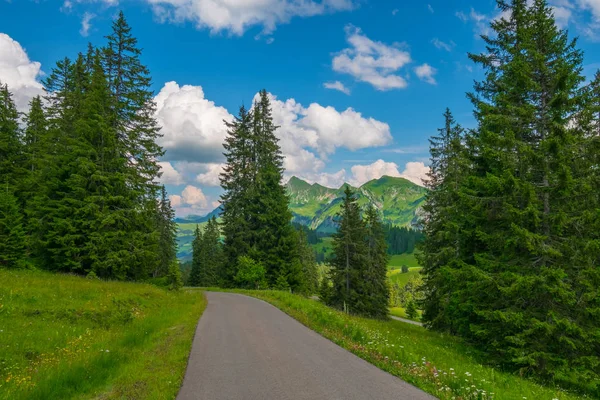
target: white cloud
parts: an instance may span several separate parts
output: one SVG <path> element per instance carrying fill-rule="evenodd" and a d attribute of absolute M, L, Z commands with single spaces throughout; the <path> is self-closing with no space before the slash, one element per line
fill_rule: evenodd
<path fill-rule="evenodd" d="M 453 50 L 453 49 L 456 45 L 452 40 L 448 43 L 447 43 L 438 39 L 439 38 L 433 38 L 431 42 L 435 47 L 439 49 L 448 51 L 449 52 Z"/>
<path fill-rule="evenodd" d="M 392 11 L 392 15 L 395 16 L 399 11 L 399 9 L 393 9 Z"/>
<path fill-rule="evenodd" d="M 325 82 L 324 85 L 325 88 L 330 89 L 337 90 L 347 95 L 350 95 L 350 89 L 346 87 L 343 83 L 339 81 L 334 81 L 336 82 Z"/>
<path fill-rule="evenodd" d="M 412 61 L 409 52 L 401 49 L 399 44 L 388 45 L 378 41 L 374 41 L 365 36 L 359 28 L 349 25 L 345 29 L 348 43 L 352 46 L 343 50 L 334 57 L 332 64 L 334 71 L 351 75 L 357 80 L 369 83 L 378 90 L 404 89 L 407 85 L 405 78 L 396 74 L 400 69 Z"/>
<path fill-rule="evenodd" d="M 170 201 L 172 206 L 176 208 L 180 207 L 182 204 L 182 197 L 179 195 L 170 195 L 169 198 Z"/>
<path fill-rule="evenodd" d="M 91 21 L 95 16 L 96 15 L 88 12 L 85 12 L 82 19 L 80 33 L 82 36 L 86 37 L 89 35 L 89 31 L 91 27 Z"/>
<path fill-rule="evenodd" d="M 4 84 L 8 85 L 9 89 L 13 95 L 13 98 L 19 111 L 26 112 L 29 107 L 29 103 L 33 97 L 43 94 L 43 86 L 37 79 L 43 74 L 41 71 L 41 64 L 38 62 L 32 62 L 25 51 L 19 43 L 4 33 L 0 33 L 0 81 Z"/>
<path fill-rule="evenodd" d="M 179 185 L 184 183 L 184 180 L 181 174 L 174 168 L 170 162 L 158 162 L 162 174 L 159 181 L 163 184 Z"/>
<path fill-rule="evenodd" d="M 264 33 L 270 33 L 274 31 L 277 25 L 287 23 L 294 17 L 307 17 L 340 11 L 352 10 L 355 6 L 354 0 L 323 0 L 319 1 L 311 0 L 146 0 L 153 8 L 155 14 L 160 21 L 181 22 L 190 21 L 200 29 L 209 29 L 211 33 L 228 32 L 235 35 L 242 35 L 250 26 L 261 26 Z"/>
<path fill-rule="evenodd" d="M 428 4 L 427 6 L 429 11 L 432 13 L 434 13 L 434 10 L 432 6 L 430 5 L 432 4 Z"/>
<path fill-rule="evenodd" d="M 434 77 L 434 76 L 437 72 L 437 70 L 426 63 L 422 65 L 415 68 L 415 72 L 418 77 L 422 80 L 430 84 L 434 85 L 437 83 Z"/>
<path fill-rule="evenodd" d="M 399 177 L 404 178 L 418 185 L 423 185 L 423 180 L 430 169 L 421 162 L 410 162 L 406 164 L 404 171 L 400 172 L 396 163 L 390 162 L 386 162 L 380 159 L 369 165 L 356 165 L 351 168 L 352 174 L 350 181 L 350 183 L 356 186 L 360 186 L 369 181 L 374 179 L 378 179 L 384 176 Z"/>
<path fill-rule="evenodd" d="M 176 82 L 167 82 L 155 98 L 157 106 L 156 117 L 162 129 L 163 136 L 158 142 L 167 152 L 165 158 L 170 161 L 194 161 L 206 163 L 222 160 L 223 144 L 226 133 L 225 120 L 229 121 L 233 118 L 225 108 L 216 106 L 214 102 L 205 99 L 203 89 L 199 86 L 184 85 L 180 87 Z"/>
<path fill-rule="evenodd" d="M 205 165 L 206 171 L 196 176 L 196 181 L 207 186 L 211 186 L 215 187 L 220 186 L 220 178 L 219 180 L 220 175 L 223 171 L 225 164 L 215 163 Z"/>
<path fill-rule="evenodd" d="M 208 204 L 207 199 L 201 189 L 191 185 L 187 185 L 182 192 L 181 196 L 182 200 L 182 203 L 190 206 L 198 208 L 203 209 L 207 208 Z"/>
<path fill-rule="evenodd" d="M 339 171 L 334 173 L 321 172 L 319 173 L 298 174 L 298 177 L 310 183 L 317 183 L 323 186 L 330 188 L 339 188 L 345 183 L 346 179 L 346 171 L 347 170 L 343 169 Z"/>
<path fill-rule="evenodd" d="M 389 125 L 372 118 L 364 118 L 361 113 L 349 108 L 341 112 L 330 106 L 323 106 L 317 103 L 313 103 L 306 107 L 292 99 L 281 101 L 269 93 L 271 99 L 274 123 L 280 127 L 277 132 L 283 152 L 287 157 L 291 156 L 296 162 L 300 158 L 306 161 L 300 164 L 308 166 L 312 164 L 314 169 L 315 158 L 308 154 L 302 154 L 298 150 L 310 148 L 318 152 L 322 159 L 331 154 L 338 148 L 345 148 L 352 151 L 361 149 L 386 145 L 392 141 Z M 291 172 L 298 170 L 293 168 Z M 318 165 L 319 169 L 323 165 Z"/>

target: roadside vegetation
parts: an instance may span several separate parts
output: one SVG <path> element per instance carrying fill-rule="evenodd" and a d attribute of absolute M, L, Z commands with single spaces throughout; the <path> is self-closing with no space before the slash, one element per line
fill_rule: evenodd
<path fill-rule="evenodd" d="M 289 293 L 277 291 L 254 291 L 234 290 L 234 292 L 244 294 L 264 300 L 279 308 L 306 326 L 380 368 L 424 390 L 441 399 L 489 399 L 506 400 L 510 399 L 563 400 L 586 398 L 557 388 L 550 381 L 543 386 L 520 376 L 504 372 L 487 364 L 488 360 L 482 355 L 456 337 L 427 330 L 421 327 L 393 320 L 386 321 L 363 318 L 349 315 L 326 306 L 319 302 Z"/>
<path fill-rule="evenodd" d="M 171 291 L 147 284 L 110 282 L 67 275 L 25 270 L 0 270 L 0 399 L 20 400 L 49 399 L 175 399 L 184 375 L 196 325 L 206 305 L 203 292 Z"/>

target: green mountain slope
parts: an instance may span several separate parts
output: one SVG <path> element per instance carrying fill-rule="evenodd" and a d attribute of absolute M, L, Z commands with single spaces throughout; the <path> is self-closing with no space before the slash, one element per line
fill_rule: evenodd
<path fill-rule="evenodd" d="M 416 222 L 418 213 L 425 197 L 426 189 L 402 178 L 385 176 L 379 179 L 370 181 L 355 189 L 361 206 L 373 205 L 381 212 L 384 222 L 399 226 L 411 226 Z M 317 184 L 312 185 L 293 176 L 288 183 L 287 187 L 290 198 L 290 208 L 294 217 L 294 221 L 308 226 L 320 232 L 335 232 L 334 218 L 339 211 L 345 185 L 338 189 L 330 189 Z"/>
<path fill-rule="evenodd" d="M 370 181 L 358 188 L 350 187 L 357 192 L 359 204 L 364 207 L 372 203 L 382 214 L 384 222 L 399 226 L 410 226 L 415 224 L 427 190 L 405 179 L 385 176 L 379 179 Z M 286 185 L 290 201 L 290 209 L 293 215 L 293 221 L 305 225 L 322 233 L 332 233 L 336 231 L 335 216 L 339 212 L 343 193 L 348 183 L 337 189 L 328 188 L 318 184 L 312 184 L 293 176 Z M 195 227 L 198 222 L 201 228 L 206 224 L 206 217 L 191 216 L 181 219 L 177 219 L 178 227 L 179 258 L 189 259 L 191 255 L 191 244 Z M 210 215 L 220 215 L 220 209 L 216 209 Z"/>

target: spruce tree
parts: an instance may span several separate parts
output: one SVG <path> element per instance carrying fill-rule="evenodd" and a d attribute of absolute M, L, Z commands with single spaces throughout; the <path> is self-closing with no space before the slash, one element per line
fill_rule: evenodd
<path fill-rule="evenodd" d="M 4 188 L 8 183 L 14 191 L 20 185 L 23 174 L 23 149 L 21 139 L 21 130 L 19 126 L 19 114 L 17 110 L 10 91 L 7 85 L 0 82 L 0 182 Z"/>
<path fill-rule="evenodd" d="M 199 285 L 208 287 L 220 285 L 219 275 L 224 261 L 222 247 L 220 241 L 220 231 L 215 215 L 210 219 L 209 219 L 202 235 L 202 264 L 199 276 Z"/>
<path fill-rule="evenodd" d="M 22 222 L 23 217 L 17 199 L 9 189 L 6 183 L 0 190 L 0 267 L 9 268 L 20 268 L 25 266 L 25 245 L 26 241 L 25 232 Z"/>
<path fill-rule="evenodd" d="M 302 272 L 302 281 L 297 290 L 299 292 L 307 296 L 317 294 L 319 283 L 316 259 L 314 250 L 313 249 L 308 242 L 305 230 L 301 229 L 297 231 L 297 242 L 300 268 Z"/>
<path fill-rule="evenodd" d="M 251 256 L 265 266 L 269 281 L 273 286 L 278 280 L 282 285 L 283 279 L 294 291 L 302 285 L 302 270 L 298 258 L 295 232 L 291 224 L 292 215 L 289 209 L 289 201 L 283 181 L 283 157 L 275 132 L 278 127 L 274 125 L 270 101 L 266 90 L 262 90 L 259 94 L 259 99 L 255 102 L 253 112 L 253 128 L 251 133 L 252 143 L 252 161 L 255 166 L 250 189 L 248 208 L 249 229 L 254 232 L 255 244 Z"/>
<path fill-rule="evenodd" d="M 192 263 L 188 286 L 200 286 L 201 275 L 203 266 L 203 240 L 202 233 L 199 226 L 197 225 L 195 230 L 194 237 L 192 244 Z"/>
<path fill-rule="evenodd" d="M 364 308 L 360 313 L 377 318 L 386 318 L 388 314 L 388 307 L 390 294 L 387 282 L 387 265 L 389 260 L 383 225 L 379 215 L 374 207 L 370 205 L 365 214 L 366 235 L 367 247 L 367 263 L 363 275 L 363 280 L 362 293 Z"/>
<path fill-rule="evenodd" d="M 424 268 L 426 299 L 422 305 L 424 312 L 424 321 L 430 328 L 442 327 L 454 332 L 452 319 L 447 319 L 448 295 L 452 293 L 453 281 L 443 268 L 461 259 L 461 255 L 466 254 L 469 250 L 460 233 L 459 225 L 464 221 L 458 219 L 465 211 L 461 204 L 460 190 L 465 176 L 469 174 L 467 156 L 464 140 L 464 130 L 456 122 L 448 108 L 444 114 L 444 127 L 439 130 L 439 134 L 430 139 L 431 166 L 425 186 L 429 189 L 424 207 L 423 230 L 425 238 L 420 247 L 421 251 L 418 255 L 420 263 Z"/>
<path fill-rule="evenodd" d="M 598 318 L 592 317 L 598 309 L 598 252 L 593 250 L 598 240 L 597 217 L 598 192 L 593 188 L 597 167 L 587 149 L 591 131 L 585 115 L 590 106 L 586 90 L 582 90 L 582 54 L 564 32 L 556 27 L 551 8 L 545 0 L 534 0 L 530 6 L 525 0 L 499 1 L 504 17 L 493 22 L 494 37 L 483 37 L 487 45 L 486 53 L 470 56 L 485 69 L 485 80 L 475 84 L 475 93 L 470 95 L 479 126 L 465 139 L 470 175 L 459 183 L 457 207 L 450 209 L 447 243 L 451 243 L 454 232 L 458 232 L 458 246 L 445 245 L 446 250 L 454 249 L 456 255 L 435 258 L 432 247 L 426 250 L 428 272 L 438 276 L 439 285 L 432 285 L 436 278 L 428 277 L 428 297 L 434 290 L 433 308 L 426 309 L 426 318 L 435 328 L 452 330 L 477 344 L 494 360 L 520 369 L 522 373 L 532 372 L 562 383 L 597 391 L 599 379 Z"/>
<path fill-rule="evenodd" d="M 231 122 L 226 122 L 228 133 L 224 143 L 226 164 L 220 177 L 221 186 L 224 192 L 221 196 L 221 201 L 223 210 L 221 215 L 224 239 L 224 251 L 226 259 L 226 264 L 222 271 L 222 281 L 225 286 L 231 286 L 235 284 L 234 279 L 237 273 L 238 257 L 248 254 L 254 243 L 254 235 L 249 226 L 248 214 L 249 192 L 252 181 L 252 175 L 253 166 L 251 156 L 251 127 L 252 115 L 242 106 L 239 111 L 239 115 Z"/>
<path fill-rule="evenodd" d="M 331 295 L 328 296 L 328 304 L 344 311 L 354 313 L 362 311 L 365 306 L 365 300 L 363 296 L 363 278 L 368 260 L 368 250 L 365 238 L 367 233 L 365 224 L 361 217 L 360 209 L 354 192 L 346 185 L 343 201 L 338 219 L 338 229 L 333 238 L 333 255 L 330 261 L 331 269 L 330 273 L 333 286 Z"/>
<path fill-rule="evenodd" d="M 171 265 L 177 259 L 177 225 L 174 220 L 175 214 L 168 197 L 164 186 L 161 186 L 161 198 L 158 203 L 157 218 L 157 229 L 159 233 L 159 263 L 153 273 L 153 277 L 165 276 L 168 272 Z"/>

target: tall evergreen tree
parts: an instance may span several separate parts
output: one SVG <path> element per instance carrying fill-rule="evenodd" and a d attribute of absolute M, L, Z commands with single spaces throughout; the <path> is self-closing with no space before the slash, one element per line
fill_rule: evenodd
<path fill-rule="evenodd" d="M 7 85 L 0 82 L 0 178 L 2 186 L 10 185 L 13 190 L 18 186 L 23 175 L 23 149 L 21 139 L 21 133 L 19 125 L 19 114 L 17 110 L 10 91 Z"/>
<path fill-rule="evenodd" d="M 283 157 L 275 132 L 278 127 L 274 125 L 270 101 L 266 90 L 261 90 L 253 108 L 252 157 L 254 168 L 253 180 L 250 190 L 250 201 L 248 205 L 248 217 L 250 224 L 249 228 L 255 233 L 255 244 L 251 256 L 265 266 L 270 283 L 274 284 L 278 279 L 281 283 L 284 279 L 293 290 L 298 289 L 302 283 L 302 270 L 298 259 L 296 234 L 291 223 L 292 215 L 289 209 L 289 201 L 285 187 L 282 182 L 283 176 Z"/>
<path fill-rule="evenodd" d="M 338 223 L 338 231 L 333 237 L 333 256 L 330 261 L 331 269 L 330 273 L 333 285 L 332 294 L 328 296 L 329 304 L 335 307 L 351 313 L 361 312 L 364 308 L 364 299 L 362 295 L 363 278 L 366 265 L 368 261 L 368 250 L 366 240 L 366 227 L 361 215 L 355 193 L 346 185 Z"/>
<path fill-rule="evenodd" d="M 10 191 L 6 183 L 0 190 L 0 267 L 9 268 L 19 268 L 25 266 L 25 244 L 26 240 L 25 235 L 25 231 L 22 224 L 23 217 L 16 197 Z"/>
<path fill-rule="evenodd" d="M 388 314 L 389 290 L 387 283 L 387 267 L 389 259 L 387 252 L 387 246 L 382 222 L 378 213 L 374 207 L 370 206 L 366 211 L 365 215 L 367 255 L 366 265 L 363 275 L 362 295 L 364 307 L 361 313 L 376 318 L 386 318 Z"/>
<path fill-rule="evenodd" d="M 223 265 L 223 256 L 222 247 L 220 241 L 220 231 L 215 215 L 210 219 L 209 219 L 202 235 L 201 254 L 202 259 L 199 277 L 199 285 L 208 287 L 220 285 L 220 271 Z"/>
<path fill-rule="evenodd" d="M 448 296 L 452 291 L 453 281 L 447 273 L 440 269 L 457 261 L 468 251 L 466 243 L 461 242 L 458 216 L 465 212 L 461 204 L 460 189 L 464 178 L 470 171 L 464 141 L 464 131 L 455 121 L 448 108 L 444 114 L 444 127 L 439 130 L 439 135 L 430 139 L 431 164 L 426 185 L 429 190 L 424 207 L 424 215 L 423 230 L 425 238 L 420 247 L 422 251 L 418 255 L 420 263 L 424 268 L 425 284 L 424 289 L 428 294 L 422 306 L 424 311 L 424 321 L 431 327 L 442 326 L 453 331 L 453 320 L 447 318 Z"/>
<path fill-rule="evenodd" d="M 485 69 L 485 81 L 475 84 L 475 93 L 470 95 L 479 125 L 466 139 L 471 174 L 459 184 L 459 206 L 449 210 L 450 243 L 454 232 L 459 232 L 458 253 L 438 263 L 433 249 L 426 249 L 429 271 L 446 283 L 432 286 L 436 278 L 428 277 L 429 294 L 436 291 L 432 304 L 437 306 L 426 315 L 427 322 L 440 329 L 450 329 L 473 341 L 499 362 L 519 368 L 522 373 L 532 372 L 597 392 L 600 373 L 599 342 L 599 319 L 593 317 L 598 311 L 598 251 L 598 216 L 598 191 L 592 187 L 597 168 L 586 150 L 590 135 L 589 124 L 579 117 L 590 107 L 586 91 L 582 90 L 582 54 L 564 32 L 556 27 L 551 8 L 545 0 L 534 0 L 530 6 L 526 0 L 498 1 L 505 17 L 492 22 L 493 37 L 483 37 L 487 45 L 486 53 L 470 57 Z"/>
<path fill-rule="evenodd" d="M 315 252 L 308 242 L 305 228 L 297 230 L 297 231 L 297 241 L 299 260 L 302 279 L 301 283 L 297 289 L 298 292 L 308 296 L 318 293 L 319 280 Z"/>
<path fill-rule="evenodd" d="M 177 257 L 177 225 L 175 222 L 175 213 L 172 207 L 164 186 L 161 187 L 161 197 L 158 203 L 157 222 L 157 229 L 160 235 L 159 248 L 159 263 L 153 273 L 153 277 L 164 276 L 169 272 L 169 269 Z"/>
<path fill-rule="evenodd" d="M 204 255 L 203 254 L 203 240 L 202 233 L 199 226 L 197 225 L 195 230 L 194 237 L 192 244 L 192 263 L 188 286 L 200 286 Z"/>
<path fill-rule="evenodd" d="M 248 254 L 254 243 L 254 235 L 250 228 L 247 209 L 249 201 L 249 193 L 252 182 L 252 170 L 253 166 L 251 156 L 251 127 L 252 115 L 242 106 L 239 111 L 239 115 L 231 122 L 225 122 L 228 129 L 228 134 L 224 142 L 226 165 L 220 177 L 221 186 L 224 192 L 221 196 L 222 207 L 223 211 L 221 215 L 224 239 L 224 251 L 227 261 L 222 274 L 223 285 L 229 286 L 234 285 L 234 277 L 236 276 L 239 257 Z"/>

